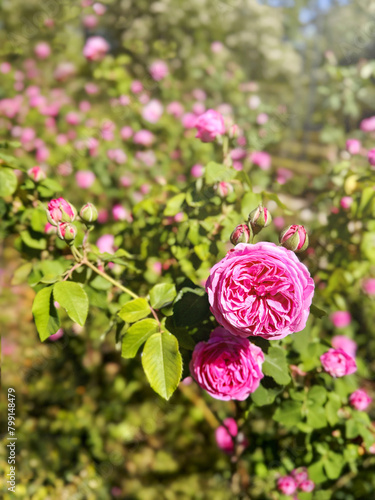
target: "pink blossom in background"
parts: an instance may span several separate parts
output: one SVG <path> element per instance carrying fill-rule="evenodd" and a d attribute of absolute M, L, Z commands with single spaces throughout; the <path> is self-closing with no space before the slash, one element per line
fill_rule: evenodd
<path fill-rule="evenodd" d="M 148 184 L 142 184 L 140 188 L 141 193 L 144 195 L 148 194 L 150 192 L 151 188 L 152 187 Z"/>
<path fill-rule="evenodd" d="M 279 216 L 273 219 L 273 222 L 277 230 L 280 230 L 285 227 L 285 219 L 283 217 Z"/>
<path fill-rule="evenodd" d="M 68 176 L 73 172 L 73 168 L 71 162 L 68 161 L 58 165 L 57 170 L 58 174 L 64 176 Z"/>
<path fill-rule="evenodd" d="M 196 178 L 202 177 L 202 176 L 204 172 L 204 168 L 202 165 L 198 164 L 197 164 L 192 167 L 190 172 L 193 177 Z"/>
<path fill-rule="evenodd" d="M 177 213 L 174 217 L 174 222 L 181 222 L 184 218 L 184 213 L 182 212 Z"/>
<path fill-rule="evenodd" d="M 341 198 L 340 203 L 341 207 L 345 210 L 348 210 L 351 206 L 353 202 L 353 198 L 349 196 L 344 196 L 346 197 Z"/>
<path fill-rule="evenodd" d="M 129 126 L 126 126 L 122 128 L 120 132 L 120 135 L 123 140 L 127 140 L 132 137 L 133 133 L 133 129 Z"/>
<path fill-rule="evenodd" d="M 92 137 L 90 138 L 88 138 L 86 144 L 90 156 L 93 157 L 97 156 L 99 147 L 99 142 L 96 138 Z"/>
<path fill-rule="evenodd" d="M 216 54 L 222 52 L 224 45 L 219 41 L 215 41 L 211 43 L 211 51 Z"/>
<path fill-rule="evenodd" d="M 136 80 L 135 80 L 131 83 L 131 87 L 130 88 L 132 93 L 137 94 L 141 93 L 143 90 L 143 85 L 140 81 Z"/>
<path fill-rule="evenodd" d="M 124 176 L 120 177 L 120 184 L 124 187 L 130 187 L 132 185 L 133 181 L 129 176 Z"/>
<path fill-rule="evenodd" d="M 104 5 L 100 3 L 96 2 L 93 6 L 93 9 L 96 14 L 100 16 L 104 15 L 107 9 L 108 8 Z"/>
<path fill-rule="evenodd" d="M 49 336 L 49 340 L 54 342 L 55 341 L 59 340 L 64 335 L 64 331 L 61 327 L 55 334 Z"/>
<path fill-rule="evenodd" d="M 206 92 L 202 89 L 197 88 L 192 91 L 192 95 L 194 98 L 195 99 L 199 101 L 205 101 L 207 97 Z"/>
<path fill-rule="evenodd" d="M 112 161 L 120 165 L 126 163 L 127 159 L 127 157 L 126 153 L 122 150 L 117 148 L 118 149 L 111 149 L 107 151 L 107 157 Z"/>
<path fill-rule="evenodd" d="M 297 488 L 297 484 L 292 476 L 284 476 L 279 478 L 277 482 L 277 486 L 280 492 L 285 495 L 290 495 L 294 494 Z"/>
<path fill-rule="evenodd" d="M 368 156 L 368 160 L 371 166 L 375 166 L 375 149 L 371 149 L 370 151 L 369 149 Z"/>
<path fill-rule="evenodd" d="M 143 164 L 147 166 L 147 167 L 151 167 L 155 165 L 156 161 L 156 157 L 154 151 L 150 150 L 146 150 L 148 151 L 137 151 L 135 155 L 135 158 Z"/>
<path fill-rule="evenodd" d="M 338 350 L 339 349 L 343 350 L 345 352 L 352 357 L 355 358 L 357 349 L 357 345 L 355 341 L 346 336 L 342 335 L 338 335 L 333 337 L 331 343 L 334 349 Z"/>
<path fill-rule="evenodd" d="M 196 115 L 195 115 L 192 113 L 186 113 L 182 116 L 181 121 L 181 122 L 184 128 L 187 129 L 191 129 L 195 128 L 196 123 L 197 119 Z"/>
<path fill-rule="evenodd" d="M 71 112 L 68 112 L 65 118 L 66 122 L 70 125 L 77 125 L 80 123 L 81 119 L 80 115 L 77 113 L 73 111 L 69 111 Z"/>
<path fill-rule="evenodd" d="M 83 55 L 90 61 L 101 61 L 108 52 L 110 48 L 109 44 L 103 37 L 99 36 L 92 36 L 94 37 L 89 37 L 86 41 L 83 51 Z"/>
<path fill-rule="evenodd" d="M 142 145 L 147 147 L 151 146 L 155 139 L 155 137 L 153 133 L 147 130 L 140 130 L 134 134 L 133 141 L 136 144 Z"/>
<path fill-rule="evenodd" d="M 364 280 L 362 284 L 362 288 L 365 293 L 369 295 L 375 295 L 375 278 L 368 278 Z"/>
<path fill-rule="evenodd" d="M 89 82 L 85 84 L 84 88 L 87 94 L 92 95 L 96 94 L 99 92 L 99 88 L 96 84 L 92 82 Z"/>
<path fill-rule="evenodd" d="M 350 405 L 356 409 L 357 410 L 361 411 L 365 411 L 371 403 L 372 402 L 372 398 L 368 395 L 366 391 L 362 389 L 358 389 L 352 393 L 349 398 Z"/>
<path fill-rule="evenodd" d="M 234 443 L 233 438 L 237 436 L 238 432 L 238 428 L 237 423 L 233 418 L 229 417 L 223 420 L 223 425 L 219 426 L 215 431 L 215 436 L 216 442 L 219 448 L 226 453 L 231 454 L 234 450 Z"/>
<path fill-rule="evenodd" d="M 294 469 L 291 473 L 291 475 L 295 481 L 298 487 L 303 481 L 304 481 L 308 479 L 308 473 L 306 468 L 304 467 L 300 467 L 302 468 Z"/>
<path fill-rule="evenodd" d="M 219 113 L 212 109 L 208 109 L 205 113 L 198 117 L 195 124 L 195 128 L 197 128 L 196 138 L 201 139 L 202 142 L 210 142 L 214 141 L 217 136 L 225 134 L 225 126 L 223 116 Z"/>
<path fill-rule="evenodd" d="M 75 175 L 75 178 L 78 186 L 82 189 L 89 189 L 95 181 L 96 177 L 94 173 L 92 171 L 88 170 L 80 170 L 82 171 L 78 171 Z"/>
<path fill-rule="evenodd" d="M 96 241 L 96 245 L 98 248 L 100 253 L 107 253 L 114 254 L 116 250 L 115 251 L 114 244 L 114 236 L 111 234 L 104 234 Z"/>
<path fill-rule="evenodd" d="M 42 162 L 47 161 L 50 155 L 50 153 L 47 147 L 43 146 L 43 147 L 38 148 L 35 155 L 36 159 L 38 162 Z"/>
<path fill-rule="evenodd" d="M 193 105 L 192 110 L 195 115 L 199 116 L 204 113 L 206 109 L 204 104 L 201 102 L 195 102 Z"/>
<path fill-rule="evenodd" d="M 85 113 L 91 110 L 91 105 L 89 101 L 88 101 L 82 100 L 84 101 L 80 101 L 79 106 L 80 111 L 84 113 Z"/>
<path fill-rule="evenodd" d="M 27 127 L 23 129 L 20 136 L 20 140 L 22 144 L 24 144 L 30 142 L 34 140 L 36 136 L 35 130 L 29 127 Z"/>
<path fill-rule="evenodd" d="M 242 171 L 243 169 L 243 164 L 239 161 L 233 161 L 233 168 L 238 171 Z"/>
<path fill-rule="evenodd" d="M 74 64 L 69 62 L 63 62 L 59 64 L 58 65 L 54 72 L 54 78 L 58 81 L 60 82 L 65 81 L 76 73 L 76 68 Z"/>
<path fill-rule="evenodd" d="M 114 486 L 113 488 L 112 486 L 111 493 L 114 497 L 118 497 L 122 495 L 122 491 L 120 487 L 118 487 Z"/>
<path fill-rule="evenodd" d="M 28 89 L 25 90 L 25 94 L 29 97 L 35 96 L 40 94 L 40 87 L 39 87 L 35 85 L 32 85 L 26 88 Z"/>
<path fill-rule="evenodd" d="M 250 160 L 253 164 L 258 166 L 263 170 L 269 170 L 271 166 L 271 157 L 267 152 L 259 151 L 255 151 L 250 154 Z"/>
<path fill-rule="evenodd" d="M 217 111 L 225 117 L 230 117 L 233 113 L 233 109 L 231 105 L 227 103 L 222 103 L 217 107 Z"/>
<path fill-rule="evenodd" d="M 361 121 L 360 125 L 360 129 L 365 132 L 371 132 L 375 131 L 375 116 L 368 118 Z"/>
<path fill-rule="evenodd" d="M 276 181 L 281 185 L 283 185 L 289 180 L 293 177 L 293 172 L 287 169 L 283 168 L 278 168 L 277 171 L 277 177 Z"/>
<path fill-rule="evenodd" d="M 200 387 L 208 392 L 213 398 L 226 401 L 231 400 L 244 400 L 258 388 L 260 381 L 263 377 L 262 368 L 264 357 L 262 350 L 257 346 L 242 338 L 234 336 L 224 328 L 218 327 L 211 333 L 209 342 L 199 342 L 195 347 L 190 365 L 190 372 Z"/>
<path fill-rule="evenodd" d="M 119 204 L 115 204 L 112 209 L 112 213 L 114 220 L 119 221 L 125 221 L 132 222 L 133 218 L 126 208 Z"/>
<path fill-rule="evenodd" d="M 157 123 L 161 117 L 163 113 L 163 106 L 160 101 L 156 99 L 152 99 L 145 105 L 142 111 L 142 118 L 151 123 Z"/>
<path fill-rule="evenodd" d="M 93 14 L 89 14 L 89 15 L 84 16 L 83 21 L 83 25 L 87 28 L 91 29 L 96 27 L 98 25 L 98 21 L 97 17 Z"/>
<path fill-rule="evenodd" d="M 229 194 L 233 192 L 234 189 L 232 184 L 223 181 L 218 183 L 216 189 L 219 196 L 224 197 L 228 196 Z"/>
<path fill-rule="evenodd" d="M 130 96 L 126 95 L 122 95 L 119 97 L 119 101 L 120 105 L 124 106 L 128 106 L 131 102 L 131 100 Z"/>
<path fill-rule="evenodd" d="M 254 95 L 250 97 L 248 101 L 248 105 L 250 109 L 255 109 L 259 107 L 261 103 L 259 96 L 255 95 Z"/>
<path fill-rule="evenodd" d="M 2 62 L 0 65 L 0 71 L 2 74 L 6 74 L 10 72 L 12 68 L 10 63 L 8 62 Z"/>
<path fill-rule="evenodd" d="M 114 138 L 114 133 L 116 129 L 116 125 L 110 120 L 106 120 L 101 126 L 101 136 L 104 140 L 108 141 L 112 141 Z"/>
<path fill-rule="evenodd" d="M 149 94 L 145 93 L 143 93 L 139 95 L 138 99 L 140 103 L 145 105 L 146 104 L 150 101 L 150 97 Z"/>
<path fill-rule="evenodd" d="M 149 70 L 152 77 L 155 81 L 160 81 L 164 79 L 169 73 L 169 70 L 167 65 L 164 61 L 160 60 L 155 60 L 150 66 Z"/>
<path fill-rule="evenodd" d="M 320 357 L 322 365 L 325 371 L 330 374 L 334 378 L 352 374 L 357 370 L 356 362 L 351 356 L 341 349 L 330 349 Z"/>
<path fill-rule="evenodd" d="M 337 312 L 333 312 L 330 316 L 330 318 L 333 324 L 336 328 L 344 328 L 348 326 L 351 322 L 351 316 L 349 312 L 347 311 L 335 311 Z"/>
<path fill-rule="evenodd" d="M 51 53 L 51 49 L 48 43 L 44 42 L 38 42 L 34 48 L 34 52 L 36 56 L 40 59 L 45 59 L 49 57 Z"/>
<path fill-rule="evenodd" d="M 98 217 L 97 222 L 101 224 L 103 224 L 107 222 L 109 218 L 108 211 L 105 209 L 100 209 L 98 212 Z"/>
<path fill-rule="evenodd" d="M 245 337 L 252 335 L 270 339 L 280 339 L 292 333 L 299 332 L 305 327 L 314 291 L 314 283 L 306 266 L 300 262 L 295 253 L 273 243 L 267 242 L 261 242 L 254 244 L 247 244 L 241 243 L 227 253 L 223 259 L 211 268 L 209 277 L 206 284 L 206 289 L 212 312 L 218 322 L 234 335 Z"/>
<path fill-rule="evenodd" d="M 247 143 L 246 137 L 242 136 L 239 136 L 237 139 L 237 144 L 241 147 L 245 147 Z"/>
<path fill-rule="evenodd" d="M 361 143 L 359 140 L 355 139 L 348 139 L 346 142 L 346 150 L 352 155 L 356 155 L 360 153 L 361 149 Z"/>
<path fill-rule="evenodd" d="M 306 480 L 300 483 L 299 488 L 301 491 L 306 492 L 312 492 L 315 488 L 315 484 L 312 480 L 308 479 L 306 479 Z"/>
<path fill-rule="evenodd" d="M 233 161 L 234 160 L 241 160 L 247 157 L 247 153 L 244 149 L 240 148 L 236 148 L 231 151 L 230 155 Z"/>
<path fill-rule="evenodd" d="M 261 113 L 257 116 L 256 121 L 256 123 L 259 125 L 263 125 L 267 123 L 269 119 L 268 115 L 265 113 Z"/>
<path fill-rule="evenodd" d="M 162 271 L 162 263 L 159 261 L 153 263 L 152 268 L 155 273 L 159 275 L 161 275 Z M 190 376 L 189 378 L 191 378 Z"/>

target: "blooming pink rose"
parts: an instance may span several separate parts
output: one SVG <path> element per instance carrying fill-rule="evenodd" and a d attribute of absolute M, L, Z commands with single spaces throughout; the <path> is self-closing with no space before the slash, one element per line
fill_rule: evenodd
<path fill-rule="evenodd" d="M 334 349 L 340 349 L 347 353 L 351 357 L 355 358 L 357 349 L 357 345 L 355 341 L 343 335 L 338 335 L 333 337 L 331 342 Z"/>
<path fill-rule="evenodd" d="M 88 60 L 93 61 L 98 61 L 104 58 L 108 51 L 109 51 L 110 47 L 107 41 L 103 37 L 99 36 L 94 36 L 87 39 L 83 50 L 83 54 Z"/>
<path fill-rule="evenodd" d="M 330 318 L 333 324 L 336 328 L 344 328 L 348 326 L 350 324 L 351 320 L 351 316 L 349 312 L 347 311 L 336 311 L 330 315 Z"/>
<path fill-rule="evenodd" d="M 225 126 L 223 116 L 219 113 L 212 109 L 210 109 L 198 117 L 195 123 L 195 128 L 197 128 L 197 132 L 196 137 L 202 140 L 202 142 L 213 142 L 217 135 L 223 135 L 225 132 Z"/>
<path fill-rule="evenodd" d="M 351 394 L 349 398 L 349 401 L 351 405 L 352 406 L 357 410 L 362 411 L 366 410 L 372 401 L 372 398 L 368 395 L 366 391 L 362 389 L 358 389 Z"/>
<path fill-rule="evenodd" d="M 44 42 L 40 42 L 38 43 L 37 43 L 34 49 L 35 55 L 40 59 L 45 59 L 49 57 L 51 53 L 51 49 L 48 43 Z"/>
<path fill-rule="evenodd" d="M 268 153 L 261 151 L 254 151 L 250 156 L 250 161 L 254 164 L 258 166 L 263 170 L 269 170 L 271 166 L 271 157 Z"/>
<path fill-rule="evenodd" d="M 115 253 L 114 242 L 114 236 L 111 234 L 106 234 L 102 236 L 97 240 L 96 245 L 101 253 L 108 253 L 113 254 Z"/>
<path fill-rule="evenodd" d="M 190 365 L 190 371 L 200 387 L 207 391 L 213 398 L 226 401 L 231 400 L 244 400 L 257 389 L 263 376 L 261 367 L 265 357 L 261 349 L 247 340 L 234 336 L 223 328 L 217 327 L 211 334 L 208 342 L 199 342 L 195 347 Z"/>
<path fill-rule="evenodd" d="M 307 479 L 305 480 L 299 484 L 299 489 L 304 492 L 311 492 L 313 491 L 315 487 L 315 483 L 311 480 L 309 479 Z"/>
<path fill-rule="evenodd" d="M 48 204 L 47 210 L 47 214 L 48 220 L 52 225 L 56 226 L 62 222 L 72 222 L 75 218 L 76 213 L 73 206 L 68 202 L 64 199 L 60 197 L 61 198 L 51 200 Z"/>
<path fill-rule="evenodd" d="M 348 139 L 346 142 L 346 148 L 348 152 L 352 155 L 355 155 L 360 153 L 361 147 L 361 142 L 357 139 Z"/>
<path fill-rule="evenodd" d="M 151 132 L 147 130 L 140 130 L 134 134 L 133 140 L 135 144 L 139 144 L 148 147 L 154 142 L 155 138 L 154 134 Z"/>
<path fill-rule="evenodd" d="M 292 476 L 284 476 L 279 478 L 277 482 L 277 486 L 280 492 L 285 495 L 291 495 L 296 492 L 297 487 L 296 483 Z"/>
<path fill-rule="evenodd" d="M 330 349 L 320 357 L 321 362 L 325 371 L 333 377 L 342 377 L 354 373 L 357 369 L 356 362 L 351 356 L 341 349 Z"/>
<path fill-rule="evenodd" d="M 149 69 L 150 73 L 152 77 L 155 81 L 160 81 L 164 79 L 168 74 L 169 72 L 167 64 L 163 61 L 161 60 L 157 60 L 152 63 Z"/>
<path fill-rule="evenodd" d="M 145 105 L 142 111 L 142 117 L 147 121 L 151 123 L 155 123 L 158 122 L 161 117 L 163 113 L 163 107 L 160 101 L 156 99 L 152 99 Z"/>
<path fill-rule="evenodd" d="M 362 288 L 365 293 L 369 295 L 375 295 L 375 278 L 368 278 L 364 280 L 362 284 Z"/>
<path fill-rule="evenodd" d="M 314 283 L 305 265 L 301 263 L 293 252 L 269 242 L 261 242 L 254 244 L 240 243 L 212 268 L 206 284 L 211 310 L 218 322 L 234 335 L 245 337 L 250 336 L 260 336 L 267 339 L 278 339 L 283 338 L 289 334 L 303 330 L 306 324 L 314 291 Z"/>
<path fill-rule="evenodd" d="M 219 448 L 226 453 L 231 454 L 234 450 L 234 444 L 233 437 L 236 437 L 238 433 L 238 427 L 236 422 L 233 418 L 229 417 L 223 420 L 224 425 L 220 426 L 215 430 L 215 434 L 216 442 Z"/>
<path fill-rule="evenodd" d="M 75 176 L 78 187 L 82 188 L 83 189 L 89 189 L 92 185 L 94 182 L 96 178 L 95 174 L 91 171 L 89 170 L 82 170 L 77 172 Z"/>
<path fill-rule="evenodd" d="M 371 149 L 370 151 L 369 149 L 368 156 L 368 160 L 371 166 L 375 166 L 375 149 Z"/>

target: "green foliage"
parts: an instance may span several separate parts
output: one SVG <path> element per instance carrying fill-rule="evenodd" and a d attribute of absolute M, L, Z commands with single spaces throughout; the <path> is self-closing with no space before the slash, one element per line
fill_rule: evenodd
<path fill-rule="evenodd" d="M 57 301 L 62 308 L 64 308 L 71 320 L 82 326 L 84 325 L 88 314 L 89 302 L 87 295 L 81 284 L 67 281 L 60 282 L 57 282 L 53 287 L 53 294 L 55 301 Z"/>
<path fill-rule="evenodd" d="M 141 298 L 137 298 L 125 304 L 121 309 L 118 314 L 120 318 L 129 323 L 133 323 L 142 319 L 148 316 L 151 312 L 150 307 L 146 299 Z"/>
<path fill-rule="evenodd" d="M 41 341 L 46 340 L 51 335 L 57 332 L 60 326 L 60 322 L 53 298 L 53 287 L 47 287 L 40 290 L 35 297 L 32 309 L 33 317 L 34 315 L 35 322 Z"/>

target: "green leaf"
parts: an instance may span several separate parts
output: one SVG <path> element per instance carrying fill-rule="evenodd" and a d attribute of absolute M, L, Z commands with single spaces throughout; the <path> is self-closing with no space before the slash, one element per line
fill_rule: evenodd
<path fill-rule="evenodd" d="M 2 152 L 0 152 L 0 160 L 2 160 L 2 164 L 14 169 L 21 169 L 20 162 L 20 161 L 13 157 Z"/>
<path fill-rule="evenodd" d="M 55 179 L 49 178 L 44 179 L 39 185 L 49 190 L 54 193 L 63 191 L 63 187 L 61 186 L 59 182 L 58 183 Z"/>
<path fill-rule="evenodd" d="M 151 306 L 155 309 L 160 309 L 173 301 L 176 296 L 176 289 L 173 284 L 165 283 L 161 283 L 163 284 L 158 284 L 153 287 L 150 291 L 150 300 Z"/>
<path fill-rule="evenodd" d="M 127 358 L 133 358 L 137 354 L 138 350 L 143 343 L 152 335 L 158 331 L 158 322 L 154 319 L 144 319 L 132 325 L 126 332 L 122 340 L 122 357 Z"/>
<path fill-rule="evenodd" d="M 186 197 L 185 193 L 180 193 L 178 194 L 167 201 L 166 207 L 164 211 L 164 215 L 167 216 L 175 216 L 179 211 L 180 213 L 181 207 Z"/>
<path fill-rule="evenodd" d="M 337 479 L 340 475 L 342 469 L 344 465 L 344 457 L 340 454 L 334 452 L 330 450 L 325 457 L 323 457 L 324 468 L 328 478 L 331 479 Z"/>
<path fill-rule="evenodd" d="M 32 263 L 28 262 L 18 268 L 15 272 L 12 279 L 11 284 L 14 285 L 18 285 L 26 282 L 27 278 L 31 272 L 33 267 Z"/>
<path fill-rule="evenodd" d="M 282 390 L 283 389 L 272 388 L 268 389 L 263 386 L 264 385 L 259 385 L 258 389 L 252 394 L 252 400 L 256 406 L 263 406 L 268 405 L 273 403 L 276 397 Z"/>
<path fill-rule="evenodd" d="M 24 230 L 19 233 L 24 244 L 29 247 L 34 249 L 41 250 L 42 250 L 46 249 L 47 245 L 46 239 L 43 237 L 34 238 L 31 233 L 27 230 Z"/>
<path fill-rule="evenodd" d="M 339 395 L 333 392 L 329 392 L 331 393 L 328 393 L 328 401 L 325 406 L 326 417 L 330 425 L 333 426 L 339 421 L 338 412 L 338 411 L 341 407 L 341 399 Z"/>
<path fill-rule="evenodd" d="M 207 295 L 204 289 L 200 288 L 191 288 L 185 287 L 179 292 L 173 307 L 174 318 L 174 322 L 177 327 L 182 326 L 193 326 L 201 323 L 205 319 L 206 319 L 209 313 L 209 304 Z"/>
<path fill-rule="evenodd" d="M 120 318 L 127 322 L 132 323 L 144 318 L 150 314 L 151 310 L 149 305 L 146 299 L 142 298 L 138 298 L 126 303 L 121 309 L 118 314 Z"/>
<path fill-rule="evenodd" d="M 144 370 L 152 388 L 162 397 L 167 400 L 169 399 L 177 387 L 182 375 L 182 359 L 179 351 L 177 339 L 173 335 L 166 331 L 162 333 L 157 333 L 152 335 L 147 341 L 144 348 L 142 356 L 142 363 Z"/>
<path fill-rule="evenodd" d="M 32 312 L 34 317 L 35 322 L 41 341 L 45 341 L 50 336 L 57 332 L 60 327 L 60 323 L 56 308 L 55 309 L 52 292 L 53 287 L 47 287 L 40 290 L 35 297 L 32 308 Z"/>
<path fill-rule="evenodd" d="M 274 420 L 282 424 L 287 427 L 291 427 L 301 421 L 302 417 L 301 412 L 302 405 L 301 402 L 290 400 L 285 400 L 277 409 L 273 417 Z"/>
<path fill-rule="evenodd" d="M 7 168 L 0 168 L 0 197 L 6 197 L 12 195 L 15 191 L 17 187 L 17 178 L 15 174 L 11 169 Z"/>
<path fill-rule="evenodd" d="M 310 313 L 312 314 L 319 319 L 327 315 L 327 312 L 313 304 L 311 304 L 310 309 Z"/>
<path fill-rule="evenodd" d="M 241 201 L 241 213 L 243 217 L 247 220 L 250 212 L 258 206 L 261 201 L 261 196 L 258 194 L 251 192 L 247 192 L 243 197 Z"/>
<path fill-rule="evenodd" d="M 61 307 L 65 309 L 71 320 L 82 326 L 84 325 L 87 317 L 89 303 L 87 295 L 83 288 L 80 284 L 73 282 L 63 281 L 55 284 L 53 288 L 54 299 L 58 302 Z"/>
<path fill-rule="evenodd" d="M 267 354 L 265 356 L 265 360 L 262 367 L 263 373 L 272 377 L 275 381 L 277 383 L 281 385 L 287 385 L 291 379 L 289 374 L 289 370 L 286 358 L 286 353 L 284 349 L 280 347 L 270 347 Z"/>
<path fill-rule="evenodd" d="M 214 184 L 218 182 L 224 181 L 228 181 L 234 178 L 237 174 L 236 170 L 230 167 L 220 164 L 213 162 L 209 162 L 205 169 L 205 179 L 207 184 Z"/>

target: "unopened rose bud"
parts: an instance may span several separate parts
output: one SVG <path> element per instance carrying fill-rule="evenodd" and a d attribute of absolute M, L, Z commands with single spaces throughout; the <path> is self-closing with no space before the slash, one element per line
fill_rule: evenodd
<path fill-rule="evenodd" d="M 76 211 L 75 207 L 68 202 L 62 198 L 58 198 L 50 201 L 47 208 L 47 216 L 48 220 L 52 225 L 56 226 L 60 223 L 67 222 L 73 222 L 76 216 Z"/>
<path fill-rule="evenodd" d="M 230 237 L 230 240 L 233 245 L 236 245 L 240 243 L 248 243 L 250 240 L 251 236 L 251 232 L 248 225 L 246 224 L 240 224 L 235 228 Z"/>
<path fill-rule="evenodd" d="M 227 196 L 232 193 L 234 189 L 232 185 L 230 183 L 222 181 L 223 182 L 219 182 L 216 188 L 218 195 L 223 198 Z"/>
<path fill-rule="evenodd" d="M 249 215 L 248 221 L 252 228 L 254 233 L 255 234 L 259 233 L 263 228 L 268 226 L 272 222 L 272 217 L 268 210 L 262 206 L 260 204 L 257 208 L 252 211 Z"/>
<path fill-rule="evenodd" d="M 282 246 L 297 253 L 306 250 L 308 246 L 309 242 L 308 236 L 305 228 L 301 225 L 291 225 L 282 232 L 280 236 L 280 242 Z"/>
<path fill-rule="evenodd" d="M 86 203 L 81 209 L 79 214 L 83 221 L 89 223 L 95 222 L 97 220 L 98 216 L 98 212 L 95 206 L 91 203 Z"/>
<path fill-rule="evenodd" d="M 28 175 L 34 182 L 38 182 L 42 181 L 46 179 L 46 175 L 44 171 L 38 166 L 34 166 L 27 171 Z"/>
<path fill-rule="evenodd" d="M 77 233 L 77 229 L 75 225 L 70 223 L 59 223 L 57 227 L 57 234 L 59 238 L 66 241 L 67 242 L 72 242 L 76 237 Z"/>

